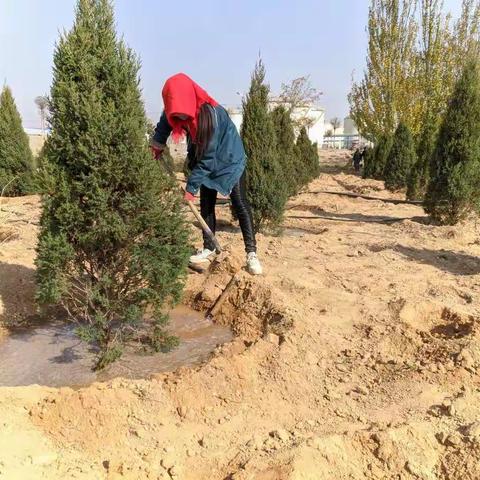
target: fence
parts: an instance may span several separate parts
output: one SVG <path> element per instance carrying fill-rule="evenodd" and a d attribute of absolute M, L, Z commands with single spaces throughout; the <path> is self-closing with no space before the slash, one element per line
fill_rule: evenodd
<path fill-rule="evenodd" d="M 363 139 L 360 135 L 356 134 L 352 135 L 346 135 L 342 134 L 340 135 L 324 136 L 322 148 L 327 149 L 352 149 L 367 142 Z"/>

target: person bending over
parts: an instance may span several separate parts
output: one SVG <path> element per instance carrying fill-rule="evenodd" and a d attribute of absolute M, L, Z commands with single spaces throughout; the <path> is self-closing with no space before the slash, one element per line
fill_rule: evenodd
<path fill-rule="evenodd" d="M 262 274 L 262 267 L 256 253 L 256 241 L 251 210 L 246 195 L 245 173 L 246 157 L 244 148 L 240 135 L 225 109 L 221 106 L 203 89 L 185 74 L 180 73 L 171 77 L 166 81 L 162 91 L 164 110 L 156 127 L 151 142 L 151 146 L 155 159 L 160 159 L 170 135 L 176 144 L 185 134 L 187 138 L 188 163 L 190 174 L 187 181 L 184 199 L 192 202 L 199 190 L 201 214 L 214 234 L 216 227 L 215 209 L 217 193 L 230 197 L 233 209 L 239 221 L 245 246 L 247 269 L 253 275 Z M 215 247 L 204 232 L 203 237 L 203 249 L 189 258 L 192 265 L 207 265 L 215 257 Z"/>

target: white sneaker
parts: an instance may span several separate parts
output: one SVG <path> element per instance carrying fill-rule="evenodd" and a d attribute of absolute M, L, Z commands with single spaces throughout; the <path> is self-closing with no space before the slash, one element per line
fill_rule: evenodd
<path fill-rule="evenodd" d="M 212 260 L 215 255 L 215 252 L 208 249 L 202 249 L 204 250 L 200 250 L 197 254 L 191 256 L 189 260 L 190 264 L 203 264 L 208 263 Z"/>
<path fill-rule="evenodd" d="M 247 269 L 250 274 L 255 275 L 261 275 L 263 271 L 262 267 L 258 258 L 255 252 L 251 252 L 247 254 Z"/>

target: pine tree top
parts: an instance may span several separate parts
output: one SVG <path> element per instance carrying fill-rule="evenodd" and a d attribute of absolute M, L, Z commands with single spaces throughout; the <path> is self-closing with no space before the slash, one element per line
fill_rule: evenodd
<path fill-rule="evenodd" d="M 33 166 L 33 160 L 32 153 L 30 149 L 28 137 L 23 128 L 21 118 L 16 106 L 11 90 L 8 86 L 5 85 L 0 95 L 0 192 L 5 188 L 4 194 L 15 195 L 27 193 L 31 189 L 30 178 Z"/>

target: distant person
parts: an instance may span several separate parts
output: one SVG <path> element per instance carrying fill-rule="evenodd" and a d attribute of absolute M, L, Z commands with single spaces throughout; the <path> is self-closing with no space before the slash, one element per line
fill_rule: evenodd
<path fill-rule="evenodd" d="M 359 174 L 362 160 L 362 152 L 360 152 L 360 148 L 358 147 L 357 147 L 353 155 L 353 165 L 356 173 Z"/>
<path fill-rule="evenodd" d="M 234 124 L 225 109 L 221 106 L 203 89 L 185 74 L 180 73 L 169 78 L 164 85 L 162 93 L 164 105 L 164 110 L 156 127 L 151 143 L 152 153 L 159 160 L 165 148 L 168 137 L 172 135 L 173 141 L 178 142 L 185 134 L 187 138 L 188 161 L 190 173 L 188 177 L 184 199 L 192 202 L 200 190 L 200 213 L 214 234 L 216 225 L 215 206 L 218 192 L 226 196 L 230 196 L 232 207 L 239 221 L 247 255 L 247 270 L 254 275 L 262 274 L 262 268 L 256 253 L 256 241 L 251 210 L 246 196 L 245 173 L 246 157 L 242 141 Z M 190 264 L 195 265 L 208 264 L 215 255 L 215 246 L 204 232 L 203 237 L 203 249 L 196 254 L 190 257 Z"/>

